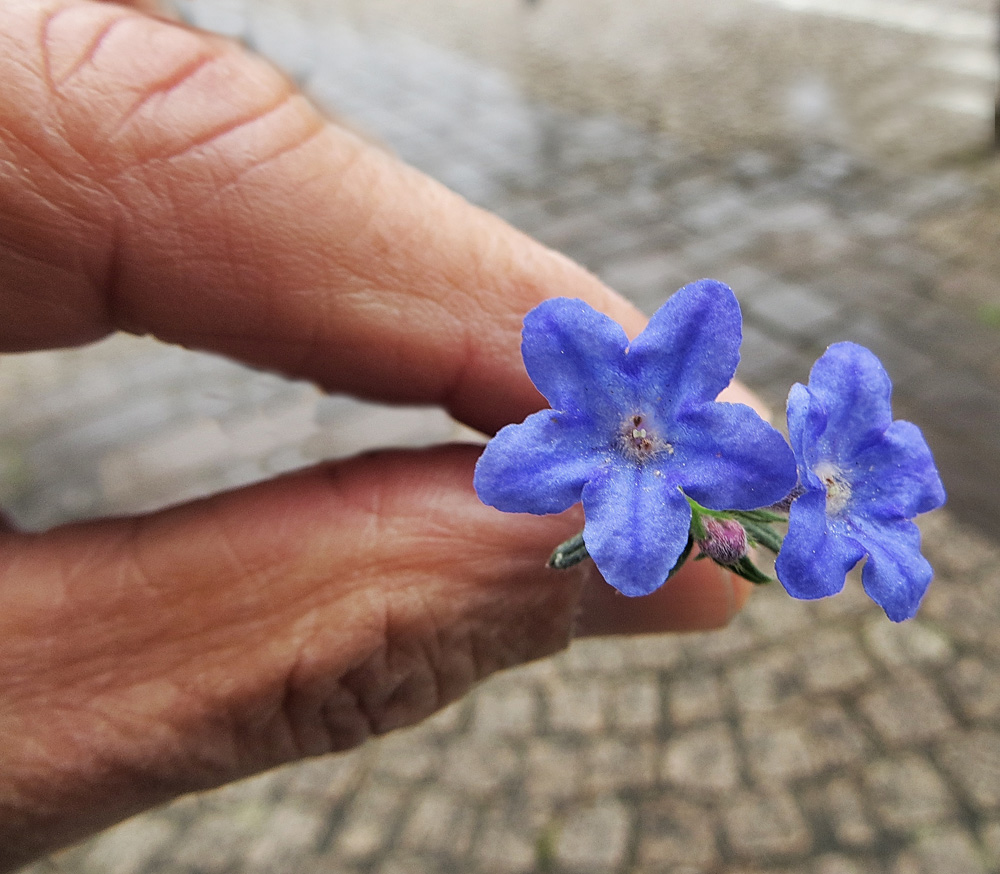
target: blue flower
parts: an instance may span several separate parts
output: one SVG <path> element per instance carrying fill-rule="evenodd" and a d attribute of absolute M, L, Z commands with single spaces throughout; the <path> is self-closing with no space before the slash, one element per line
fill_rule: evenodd
<path fill-rule="evenodd" d="M 946 495 L 929 449 L 919 429 L 910 422 L 891 419 L 891 380 L 873 353 L 851 342 L 832 345 L 812 367 L 808 386 L 794 384 L 788 397 L 788 427 L 803 492 L 791 505 L 788 531 L 776 562 L 776 574 L 788 592 L 796 598 L 820 598 L 841 591 L 847 572 L 867 555 L 861 579 L 866 591 L 894 622 L 913 617 L 932 576 L 932 568 L 920 552 L 920 532 L 910 519 L 942 505 Z"/>
<path fill-rule="evenodd" d="M 557 298 L 543 302 L 525 317 L 522 352 L 528 375 L 553 408 L 530 415 L 522 424 L 505 426 L 487 446 L 476 467 L 475 486 L 482 501 L 505 512 L 558 513 L 582 500 L 586 521 L 583 535 L 587 550 L 606 580 L 629 597 L 648 594 L 662 585 L 687 544 L 692 511 L 686 495 L 709 509 L 754 509 L 784 498 L 796 482 L 794 459 L 782 436 L 746 405 L 715 402 L 716 395 L 732 380 L 739 358 L 742 316 L 731 289 L 710 279 L 689 284 L 670 298 L 631 345 L 622 327 L 578 299 Z"/>

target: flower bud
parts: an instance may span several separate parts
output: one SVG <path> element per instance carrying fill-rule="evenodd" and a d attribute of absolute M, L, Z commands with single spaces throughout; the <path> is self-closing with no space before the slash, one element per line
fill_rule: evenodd
<path fill-rule="evenodd" d="M 705 517 L 702 521 L 706 537 L 697 541 L 701 553 L 722 565 L 733 565 L 746 556 L 748 551 L 747 535 L 742 525 L 733 519 L 719 519 L 712 517 Z"/>

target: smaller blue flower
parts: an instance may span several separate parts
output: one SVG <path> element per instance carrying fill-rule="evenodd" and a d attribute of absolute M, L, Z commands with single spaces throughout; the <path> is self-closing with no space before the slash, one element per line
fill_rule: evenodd
<path fill-rule="evenodd" d="M 848 570 L 867 556 L 862 573 L 863 588 L 894 622 L 913 617 L 932 577 L 932 568 L 920 552 L 920 533 L 911 518 L 943 505 L 946 495 L 929 449 L 919 429 L 910 422 L 891 419 L 891 381 L 874 353 L 851 342 L 832 345 L 812 367 L 808 386 L 794 384 L 788 397 L 788 428 L 803 491 L 790 507 L 788 532 L 776 561 L 776 574 L 791 596 L 811 600 L 840 592 Z"/>
<path fill-rule="evenodd" d="M 741 314 L 733 292 L 721 283 L 704 279 L 682 288 L 654 314 L 647 327 L 631 344 L 621 326 L 578 299 L 556 298 L 544 302 L 525 316 L 522 352 L 528 375 L 553 408 L 533 414 L 521 424 L 506 426 L 489 442 L 477 465 L 474 484 L 482 501 L 505 512 L 558 513 L 582 500 L 586 522 L 583 534 L 586 548 L 606 580 L 625 595 L 646 595 L 661 586 L 687 545 L 692 512 L 687 496 L 713 510 L 761 508 L 783 498 L 795 484 L 795 459 L 781 435 L 747 406 L 714 401 L 735 374 L 741 337 Z"/>

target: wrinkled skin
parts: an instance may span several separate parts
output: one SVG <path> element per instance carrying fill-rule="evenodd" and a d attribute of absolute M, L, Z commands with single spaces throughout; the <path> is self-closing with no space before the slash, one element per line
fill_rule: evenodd
<path fill-rule="evenodd" d="M 655 595 L 637 602 L 616 596 L 587 566 L 560 575 L 543 567 L 551 547 L 581 526 L 575 511 L 547 519 L 505 515 L 480 504 L 471 488 L 476 449 L 451 447 L 358 458 L 138 519 L 93 521 L 38 535 L 0 531 L 0 870 L 6 870 L 176 795 L 226 782 L 300 757 L 349 748 L 378 733 L 422 719 L 491 672 L 560 650 L 575 634 L 704 629 L 725 625 L 747 595 L 744 586 L 708 562 L 695 563 Z M 579 296 L 638 333 L 642 316 L 583 270 L 465 202 L 320 114 L 276 71 L 228 41 L 196 33 L 139 9 L 82 0 L 3 0 L 0 11 L 0 348 L 9 351 L 83 344 L 119 328 L 221 353 L 339 390 L 388 401 L 437 403 L 473 427 L 490 432 L 543 406 L 521 365 L 518 348 L 522 314 L 552 294 Z"/>

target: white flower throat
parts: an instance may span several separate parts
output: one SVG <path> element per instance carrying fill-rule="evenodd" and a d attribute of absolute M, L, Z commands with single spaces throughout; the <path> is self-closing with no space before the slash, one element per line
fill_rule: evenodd
<path fill-rule="evenodd" d="M 837 515 L 845 508 L 851 497 L 852 490 L 850 484 L 839 468 L 826 460 L 814 466 L 813 471 L 825 486 L 827 498 L 826 509 L 828 515 Z"/>
<path fill-rule="evenodd" d="M 640 413 L 636 413 L 626 418 L 621 426 L 615 442 L 617 448 L 625 458 L 638 464 L 648 461 L 665 451 L 669 454 L 673 454 L 673 447 L 658 435 L 646 416 Z"/>

